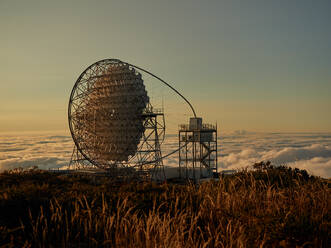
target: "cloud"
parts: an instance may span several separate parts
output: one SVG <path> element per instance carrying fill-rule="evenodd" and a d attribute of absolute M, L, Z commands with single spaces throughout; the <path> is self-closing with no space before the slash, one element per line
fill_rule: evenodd
<path fill-rule="evenodd" d="M 222 170 L 228 170 L 246 167 L 263 160 L 269 160 L 278 165 L 285 164 L 289 166 L 304 169 L 315 175 L 331 178 L 331 134 L 309 134 L 259 133 L 241 132 L 237 133 L 220 134 L 218 142 L 219 146 L 219 168 Z M 59 135 L 49 134 L 47 135 L 22 135 L 18 136 L 10 135 L 4 135 L 0 136 L 0 171 L 21 167 L 27 167 L 37 166 L 42 169 L 61 168 L 67 167 L 70 161 L 73 147 L 73 142 L 71 137 L 66 135 Z M 166 173 L 170 175 L 178 173 L 178 154 L 176 153 L 164 159 L 163 163 L 166 167 Z M 171 135 L 166 138 L 165 143 L 162 147 L 162 154 L 165 155 L 178 148 L 178 139 L 176 135 Z"/>
<path fill-rule="evenodd" d="M 312 145 L 300 148 L 287 147 L 278 151 L 276 151 L 272 150 L 265 153 L 264 158 L 264 159 L 268 159 L 274 162 L 275 163 L 280 164 L 298 161 L 299 160 L 308 160 L 316 157 L 331 158 L 331 149 L 330 147 L 317 144 Z"/>
<path fill-rule="evenodd" d="M 234 132 L 233 130 L 233 135 L 238 135 L 236 136 L 241 135 L 245 135 L 249 133 L 247 130 L 235 130 Z"/>
<path fill-rule="evenodd" d="M 311 174 L 327 178 L 331 178 L 331 158 L 315 157 L 314 158 L 307 160 L 302 160 L 293 162 L 288 165 L 295 168 L 304 169 L 306 170 Z"/>
<path fill-rule="evenodd" d="M 1 137 L 0 148 L 0 171 L 12 169 L 20 167 L 27 168 L 37 166 L 41 169 L 59 168 L 68 164 L 73 146 L 70 136 L 38 135 L 27 135 L 13 136 L 7 135 Z"/>
<path fill-rule="evenodd" d="M 20 167 L 25 168 L 30 168 L 34 166 L 38 166 L 38 168 L 48 170 L 46 169 L 51 169 L 60 168 L 66 165 L 68 160 L 64 159 L 60 159 L 55 157 L 33 157 L 31 158 L 26 159 L 14 158 L 8 159 L 2 162 L 1 163 L 1 170 L 9 170 Z"/>
<path fill-rule="evenodd" d="M 285 165 L 295 168 L 306 169 L 310 173 L 314 175 L 330 178 L 331 176 L 331 146 L 316 144 L 303 147 L 287 147 L 280 149 L 275 148 L 264 151 L 258 151 L 258 149 L 246 149 L 236 153 L 231 153 L 228 155 L 220 158 L 221 167 L 225 169 L 235 169 L 244 168 L 249 166 L 256 162 L 270 160 L 273 164 L 278 165 Z"/>

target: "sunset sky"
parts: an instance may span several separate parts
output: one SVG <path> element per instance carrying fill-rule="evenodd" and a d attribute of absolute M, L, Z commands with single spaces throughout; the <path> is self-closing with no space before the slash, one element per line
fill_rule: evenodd
<path fill-rule="evenodd" d="M 264 0 L 190 1 L 30 1 L 0 0 L 0 132 L 67 130 L 67 106 L 70 92 L 79 74 L 89 65 L 103 58 L 117 58 L 145 68 L 168 81 L 190 100 L 200 116 L 211 122 L 217 121 L 223 130 L 331 132 L 331 1 L 327 0 L 290 0 L 268 1 Z"/>

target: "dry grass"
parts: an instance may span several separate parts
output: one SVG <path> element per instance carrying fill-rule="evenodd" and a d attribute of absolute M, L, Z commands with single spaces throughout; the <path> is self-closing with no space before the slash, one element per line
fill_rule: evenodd
<path fill-rule="evenodd" d="M 189 184 L 185 185 L 138 183 L 123 185 L 116 185 L 106 182 L 100 185 L 93 185 L 88 180 L 58 177 L 47 173 L 31 173 L 27 175 L 19 175 L 1 174 L 0 179 L 1 188 L 0 195 L 0 238 L 4 247 L 154 247 L 323 247 L 329 247 L 330 243 L 329 233 L 330 227 L 330 188 L 327 181 L 317 178 L 303 177 L 301 172 L 284 168 L 283 172 L 274 168 L 261 169 L 255 172 L 242 172 L 230 177 L 222 178 L 216 182 L 207 182 L 200 185 Z"/>

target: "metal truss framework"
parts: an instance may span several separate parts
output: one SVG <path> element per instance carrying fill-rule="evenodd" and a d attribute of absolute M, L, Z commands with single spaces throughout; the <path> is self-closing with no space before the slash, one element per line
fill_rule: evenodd
<path fill-rule="evenodd" d="M 188 125 L 180 125 L 179 130 L 179 148 L 180 146 L 179 155 L 179 176 L 184 179 L 197 181 L 202 178 L 207 177 L 212 177 L 214 172 L 217 172 L 218 169 L 217 164 L 217 127 L 213 125 L 208 124 L 204 124 L 201 128 L 192 128 Z"/>
<path fill-rule="evenodd" d="M 70 97 L 68 112 L 69 126 L 75 145 L 70 165 L 71 168 L 80 169 L 95 167 L 105 170 L 112 176 L 121 176 L 153 178 L 159 180 L 165 179 L 161 150 L 160 146 L 164 139 L 165 129 L 165 123 L 163 110 L 153 109 L 149 101 L 140 73 L 136 72 L 134 68 L 123 62 L 116 60 L 102 60 L 88 67 L 80 76 L 75 84 Z"/>

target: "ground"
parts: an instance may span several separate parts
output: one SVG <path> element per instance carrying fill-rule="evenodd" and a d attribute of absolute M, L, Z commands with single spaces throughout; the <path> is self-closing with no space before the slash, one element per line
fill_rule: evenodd
<path fill-rule="evenodd" d="M 61 176 L 37 170 L 16 173 L 8 172 L 0 174 L 0 244 L 9 247 L 179 247 L 329 247 L 330 243 L 329 233 L 331 220 L 330 213 L 330 181 L 309 175 L 306 171 L 284 167 L 275 167 L 268 163 L 261 162 L 255 165 L 255 169 L 251 171 L 242 171 L 230 176 L 221 176 L 219 180 L 194 184 L 189 182 L 181 185 L 170 182 L 159 184 L 149 182 L 115 183 L 105 179 L 97 184 L 88 178 Z"/>

